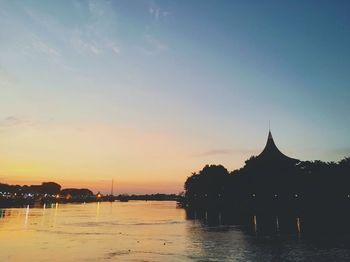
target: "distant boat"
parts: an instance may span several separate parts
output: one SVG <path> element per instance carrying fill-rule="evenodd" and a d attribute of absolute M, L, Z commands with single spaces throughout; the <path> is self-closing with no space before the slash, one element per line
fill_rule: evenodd
<path fill-rule="evenodd" d="M 108 197 L 108 201 L 110 202 L 114 202 L 115 201 L 114 192 L 113 193 L 114 189 L 114 180 L 112 179 L 111 189 L 111 193 Z"/>

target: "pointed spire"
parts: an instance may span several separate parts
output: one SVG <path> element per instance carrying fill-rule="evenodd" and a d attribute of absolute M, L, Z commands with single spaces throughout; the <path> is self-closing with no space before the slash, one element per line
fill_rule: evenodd
<path fill-rule="evenodd" d="M 265 147 L 258 157 L 260 159 L 278 161 L 284 161 L 286 160 L 294 162 L 298 160 L 285 156 L 277 147 L 272 136 L 271 130 L 269 128 L 268 138 Z"/>
<path fill-rule="evenodd" d="M 273 140 L 272 134 L 270 130 L 269 129 L 268 140 L 272 139 L 270 140 Z"/>

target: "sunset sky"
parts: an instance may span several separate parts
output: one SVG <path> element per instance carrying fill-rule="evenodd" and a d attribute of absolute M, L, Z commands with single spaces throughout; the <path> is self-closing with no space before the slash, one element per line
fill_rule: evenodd
<path fill-rule="evenodd" d="M 109 192 L 112 178 L 116 181 L 116 193 L 179 193 L 186 178 L 206 164 L 222 164 L 230 170 L 241 167 L 247 158 L 260 153 L 265 144 L 270 120 L 273 137 L 280 150 L 289 156 L 303 160 L 337 161 L 350 154 L 350 2 L 346 1 L 154 1 L 150 0 L 128 1 L 22 1 L 0 0 L 0 183 L 27 184 L 55 181 L 66 187 L 88 187 L 95 191 Z"/>

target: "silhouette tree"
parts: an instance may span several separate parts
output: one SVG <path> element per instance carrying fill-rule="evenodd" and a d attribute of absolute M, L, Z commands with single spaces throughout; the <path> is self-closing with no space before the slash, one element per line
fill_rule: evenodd
<path fill-rule="evenodd" d="M 206 207 L 219 205 L 231 208 L 243 208 L 247 211 L 258 208 L 268 210 L 274 208 L 278 209 L 291 210 L 295 212 L 321 212 L 324 208 L 340 210 L 350 203 L 350 157 L 346 157 L 338 162 L 308 161 L 302 161 L 288 157 L 279 151 L 274 142 L 270 132 L 264 149 L 261 154 L 249 158 L 243 167 L 230 173 L 221 165 L 207 165 L 200 171 L 189 176 L 184 184 L 185 194 L 185 201 L 188 206 Z"/>

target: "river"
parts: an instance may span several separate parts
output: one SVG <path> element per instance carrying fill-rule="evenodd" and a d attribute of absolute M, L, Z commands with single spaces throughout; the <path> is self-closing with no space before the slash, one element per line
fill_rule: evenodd
<path fill-rule="evenodd" d="M 348 239 L 341 238 L 336 240 L 320 236 L 313 238 L 303 237 L 302 232 L 277 233 L 272 235 L 266 234 L 260 236 L 257 232 L 250 230 L 245 226 L 223 224 L 219 222 L 212 225 L 203 219 L 190 219 L 184 209 L 177 208 L 175 202 L 137 201 L 126 202 L 77 204 L 55 204 L 38 208 L 18 208 L 0 209 L 0 261 L 345 261 L 350 260 L 350 247 Z M 256 218 L 252 223 L 252 227 L 256 229 Z"/>

